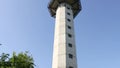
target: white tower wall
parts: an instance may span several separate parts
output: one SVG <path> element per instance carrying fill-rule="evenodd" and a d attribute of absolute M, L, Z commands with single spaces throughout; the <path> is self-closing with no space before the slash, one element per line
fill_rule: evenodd
<path fill-rule="evenodd" d="M 57 9 L 56 14 L 55 32 L 54 39 L 53 55 L 53 59 L 52 68 L 77 68 L 77 64 L 76 53 L 75 40 L 74 29 L 73 14 L 72 10 L 70 5 L 63 3 L 62 4 L 61 3 Z"/>

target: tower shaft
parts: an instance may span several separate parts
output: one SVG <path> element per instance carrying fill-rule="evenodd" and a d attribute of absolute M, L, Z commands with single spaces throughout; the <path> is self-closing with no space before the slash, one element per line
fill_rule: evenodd
<path fill-rule="evenodd" d="M 73 13 L 72 7 L 68 4 L 66 3 L 61 3 L 58 7 L 56 11 L 56 16 L 55 31 L 54 42 L 53 53 L 53 57 L 52 68 L 77 68 L 77 64 L 76 53 L 75 38 L 74 31 Z"/>

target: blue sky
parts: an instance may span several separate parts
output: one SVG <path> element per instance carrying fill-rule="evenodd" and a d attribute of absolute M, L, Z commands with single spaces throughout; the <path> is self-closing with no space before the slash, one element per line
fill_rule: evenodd
<path fill-rule="evenodd" d="M 32 55 L 35 61 L 36 67 L 34 68 L 51 68 L 52 62 L 52 52 L 53 48 L 54 32 L 54 18 L 51 17 L 48 11 L 47 7 L 48 3 L 51 0 L 0 0 L 0 43 L 4 44 L 0 47 L 0 54 L 4 52 L 12 54 L 13 51 L 16 51 L 18 53 L 22 51 L 29 51 Z M 82 10 L 75 19 L 75 28 L 76 42 L 77 50 L 78 68 L 120 68 L 120 0 L 81 0 L 82 6 Z"/>

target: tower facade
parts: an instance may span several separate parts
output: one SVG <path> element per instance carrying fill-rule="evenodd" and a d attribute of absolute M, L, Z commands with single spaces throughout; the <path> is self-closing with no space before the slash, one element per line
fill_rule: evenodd
<path fill-rule="evenodd" d="M 54 44 L 53 49 L 53 57 L 52 68 L 77 68 L 77 64 L 76 51 L 75 40 L 74 27 L 74 23 L 73 19 L 74 19 L 81 9 L 81 5 L 79 0 L 51 0 L 48 7 L 51 15 L 53 17 L 57 20 L 54 21 L 56 21 L 55 26 Z"/>

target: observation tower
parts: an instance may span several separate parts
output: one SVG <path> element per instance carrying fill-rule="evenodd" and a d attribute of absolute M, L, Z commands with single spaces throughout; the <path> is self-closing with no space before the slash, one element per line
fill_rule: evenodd
<path fill-rule="evenodd" d="M 53 54 L 52 68 L 77 68 L 77 64 L 76 49 L 75 41 L 74 26 L 74 21 L 73 21 L 74 19 L 81 10 L 81 5 L 80 0 L 51 0 L 49 4 L 48 3 L 48 8 L 51 15 L 51 16 L 55 18 L 55 30 L 54 39 Z"/>

